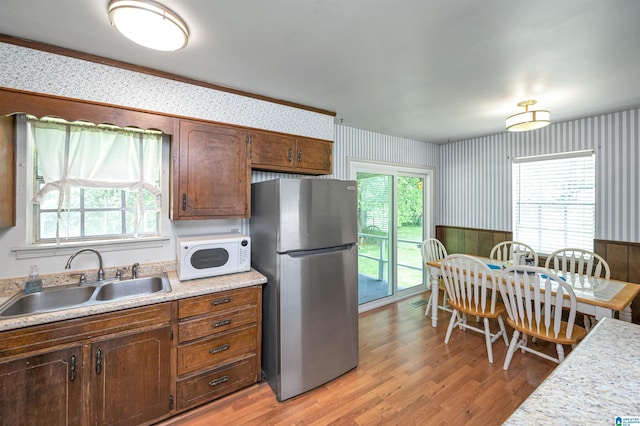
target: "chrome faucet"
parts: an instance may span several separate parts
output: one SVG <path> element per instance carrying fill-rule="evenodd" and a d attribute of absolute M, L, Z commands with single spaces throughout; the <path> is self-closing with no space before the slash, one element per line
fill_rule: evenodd
<path fill-rule="evenodd" d="M 76 256 L 81 253 L 86 252 L 91 252 L 95 254 L 98 258 L 99 262 L 98 277 L 98 281 L 103 281 L 104 277 L 103 263 L 101 255 L 97 250 L 91 249 L 82 249 L 77 252 L 71 256 L 70 257 L 67 262 L 65 269 L 70 269 L 71 267 L 71 263 Z"/>
<path fill-rule="evenodd" d="M 132 274 L 132 279 L 138 278 L 137 277 L 139 263 L 137 262 L 133 264 L 131 268 Z"/>

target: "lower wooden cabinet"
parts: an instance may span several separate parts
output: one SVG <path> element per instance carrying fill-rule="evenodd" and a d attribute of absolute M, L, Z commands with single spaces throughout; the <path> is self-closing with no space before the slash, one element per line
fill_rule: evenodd
<path fill-rule="evenodd" d="M 67 346 L 40 353 L 28 353 L 8 361 L 0 362 L 0 425 L 82 425 L 81 408 L 83 385 L 82 344 Z"/>
<path fill-rule="evenodd" d="M 7 331 L 0 332 L 0 425 L 139 425 L 150 424 L 255 383 L 260 379 L 261 313 L 261 286 L 253 286 L 170 302 Z"/>
<path fill-rule="evenodd" d="M 222 396 L 257 382 L 260 378 L 261 312 L 261 286 L 233 290 L 180 300 L 178 310 L 179 321 L 178 326 L 179 334 L 177 352 L 177 410 L 183 410 Z"/>
<path fill-rule="evenodd" d="M 171 302 L 54 323 L 0 333 L 0 425 L 70 425 L 81 424 L 104 425 L 141 425 L 164 416 L 168 416 L 172 409 L 171 348 Z"/>
<path fill-rule="evenodd" d="M 186 376 L 178 380 L 177 385 L 177 403 L 178 407 L 190 407 L 201 404 L 226 395 L 232 392 L 243 388 L 255 383 L 256 363 L 256 356 L 254 355 L 240 361 L 223 365 L 222 367 L 211 369 L 199 374 Z"/>
<path fill-rule="evenodd" d="M 170 373 L 171 327 L 167 325 L 156 329 L 116 337 L 97 340 L 91 344 L 92 375 L 90 388 L 91 414 L 91 424 L 108 425 L 137 425 L 161 417 L 169 412 L 171 401 L 171 377 Z"/>

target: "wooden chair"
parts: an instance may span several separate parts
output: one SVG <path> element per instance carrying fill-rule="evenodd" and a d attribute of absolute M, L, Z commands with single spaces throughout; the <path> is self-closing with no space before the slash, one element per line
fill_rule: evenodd
<path fill-rule="evenodd" d="M 496 260 L 503 261 L 516 260 L 519 255 L 523 255 L 527 258 L 533 258 L 533 266 L 538 266 L 538 256 L 534 249 L 527 244 L 515 241 L 507 241 L 496 244 L 492 249 L 489 257 Z"/>
<path fill-rule="evenodd" d="M 503 369 L 508 370 L 512 358 L 516 350 L 520 349 L 524 352 L 529 352 L 551 361 L 558 363 L 564 360 L 564 344 L 576 345 L 586 334 L 586 329 L 574 324 L 576 313 L 576 298 L 573 289 L 563 280 L 551 271 L 544 268 L 527 266 L 513 266 L 502 271 L 499 278 L 498 283 L 508 316 L 507 321 L 514 331 L 504 363 Z M 557 359 L 528 346 L 528 336 L 555 343 L 556 347 Z M 563 311 L 562 307 L 568 308 L 568 317 L 566 321 L 562 320 Z M 554 309 L 555 305 L 562 308 Z"/>
<path fill-rule="evenodd" d="M 445 337 L 445 344 L 447 344 L 454 328 L 469 329 L 484 334 L 489 362 L 493 363 L 492 343 L 502 336 L 506 345 L 508 345 L 508 339 L 502 316 L 505 312 L 505 306 L 497 300 L 498 291 L 496 283 L 497 277 L 486 264 L 477 258 L 461 254 L 454 254 L 446 257 L 441 264 L 441 271 L 449 299 L 449 303 L 454 310 Z M 483 319 L 484 330 L 468 324 L 467 318 L 469 314 Z M 489 319 L 497 319 L 499 326 L 499 332 L 491 333 Z"/>
<path fill-rule="evenodd" d="M 545 268 L 558 273 L 576 275 L 579 277 L 590 276 L 608 279 L 610 278 L 610 268 L 608 264 L 602 257 L 595 253 L 587 250 L 574 248 L 563 248 L 550 254 L 546 260 L 545 264 Z M 584 324 L 587 332 L 595 325 L 596 321 L 595 317 L 588 315 L 584 315 Z"/>
<path fill-rule="evenodd" d="M 421 250 L 424 267 L 428 269 L 430 268 L 426 263 L 430 261 L 444 259 L 448 254 L 446 249 L 442 243 L 436 238 L 430 238 L 424 240 L 421 245 Z M 451 309 L 447 307 L 447 296 L 445 290 L 443 300 L 443 304 L 437 306 L 440 309 L 451 313 Z M 425 316 L 427 316 L 432 306 L 432 300 L 429 298 L 425 312 Z"/>

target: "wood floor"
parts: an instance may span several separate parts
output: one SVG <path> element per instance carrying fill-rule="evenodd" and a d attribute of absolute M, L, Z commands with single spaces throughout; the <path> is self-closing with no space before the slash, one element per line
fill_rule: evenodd
<path fill-rule="evenodd" d="M 360 315 L 360 362 L 358 367 L 326 385 L 284 402 L 278 402 L 268 384 L 263 382 L 164 422 L 164 426 L 245 425 L 439 425 L 443 424 L 468 425 L 500 425 L 514 411 L 557 365 L 531 354 L 516 353 L 507 373 L 502 369 L 506 348 L 502 339 L 494 344 L 494 364 L 488 363 L 483 335 L 469 331 L 454 330 L 448 346 L 443 343 L 450 313 L 440 311 L 440 324 L 434 329 L 424 315 L 424 306 L 415 306 L 429 294 L 425 293 Z M 553 355 L 554 346 L 539 342 L 536 347 Z"/>

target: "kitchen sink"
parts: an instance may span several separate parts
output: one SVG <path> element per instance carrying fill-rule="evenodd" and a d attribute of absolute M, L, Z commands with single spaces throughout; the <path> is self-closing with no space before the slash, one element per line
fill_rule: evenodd
<path fill-rule="evenodd" d="M 149 295 L 161 292 L 170 292 L 171 288 L 168 277 L 164 274 L 147 277 L 121 280 L 108 280 L 88 283 L 80 285 L 57 286 L 45 288 L 40 292 L 28 294 L 21 292 L 8 300 L 0 306 L 0 318 L 22 316 L 88 306 L 115 301 L 131 297 Z"/>
<path fill-rule="evenodd" d="M 96 301 L 109 301 L 123 298 L 170 291 L 170 285 L 168 279 L 163 276 L 152 276 L 150 277 L 138 278 L 113 282 L 100 286 L 97 292 Z"/>
<path fill-rule="evenodd" d="M 95 291 L 95 287 L 89 286 L 84 287 L 74 286 L 73 287 L 65 286 L 66 287 L 48 288 L 44 289 L 40 292 L 28 294 L 20 293 L 3 305 L 0 311 L 0 316 L 14 316 L 45 312 L 68 308 L 83 304 L 90 300 Z"/>

